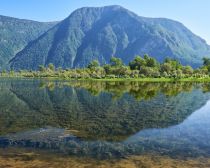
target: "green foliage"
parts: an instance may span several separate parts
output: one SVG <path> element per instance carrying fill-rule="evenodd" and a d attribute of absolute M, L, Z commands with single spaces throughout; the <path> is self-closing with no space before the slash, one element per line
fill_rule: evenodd
<path fill-rule="evenodd" d="M 146 54 L 145 56 L 144 54 L 144 59 L 146 63 L 147 68 L 148 67 L 152 67 L 153 68 L 158 66 L 158 64 L 156 60 L 154 58 L 150 57 Z"/>
<path fill-rule="evenodd" d="M 207 70 L 210 74 L 210 58 L 204 57 L 203 60 L 203 69 Z"/>
<path fill-rule="evenodd" d="M 164 62 L 161 66 L 161 73 L 165 73 L 170 74 L 173 70 L 173 68 L 171 64 L 167 62 L 165 64 Z"/>
<path fill-rule="evenodd" d="M 45 72 L 46 70 L 46 69 L 43 65 L 39 65 L 39 71 L 41 72 Z"/>
<path fill-rule="evenodd" d="M 157 69 L 149 67 L 144 66 L 146 67 L 142 67 L 140 71 L 140 75 L 141 74 L 147 77 L 160 77 L 160 73 Z"/>
<path fill-rule="evenodd" d="M 95 69 L 99 67 L 99 62 L 97 60 L 93 60 L 92 62 L 88 64 L 87 68 L 91 69 Z"/>
<path fill-rule="evenodd" d="M 183 73 L 188 75 L 192 75 L 193 73 L 193 68 L 190 66 L 184 66 L 182 69 Z"/>
<path fill-rule="evenodd" d="M 133 61 L 132 60 L 129 64 L 131 70 L 140 70 L 142 66 L 145 66 L 146 64 L 146 63 L 145 59 L 141 58 L 140 56 L 136 56 Z"/>
<path fill-rule="evenodd" d="M 124 65 L 121 59 L 115 57 L 111 57 L 110 64 L 105 64 L 104 66 L 100 66 L 97 60 L 92 61 L 88 64 L 87 68 L 69 69 L 63 70 L 61 67 L 56 69 L 54 65 L 51 62 L 46 69 L 43 65 L 39 65 L 39 71 L 21 71 L 17 72 L 11 71 L 8 73 L 1 72 L 1 76 L 12 76 L 35 77 L 48 77 L 72 79 L 87 79 L 91 78 L 96 79 L 101 79 L 124 78 L 170 78 L 174 79 L 191 78 L 208 78 L 210 74 L 210 66 L 207 59 L 205 59 L 205 64 L 198 69 L 194 69 L 190 66 L 183 66 L 179 61 L 172 59 L 165 59 L 164 63 L 160 63 L 155 59 L 147 55 L 142 58 L 137 56 L 130 62 L 128 66 Z"/>
<path fill-rule="evenodd" d="M 209 66 L 210 64 L 210 58 L 204 57 L 203 60 L 203 65 L 205 66 Z"/>
<path fill-rule="evenodd" d="M 177 60 L 168 58 L 167 59 L 166 58 L 164 62 L 170 64 L 174 70 L 181 69 L 182 67 L 181 63 Z"/>
<path fill-rule="evenodd" d="M 110 61 L 110 65 L 114 67 L 119 67 L 123 65 L 123 63 L 121 59 L 116 57 L 111 57 Z"/>
<path fill-rule="evenodd" d="M 51 63 L 49 64 L 48 65 L 48 69 L 52 71 L 55 71 L 55 66 Z"/>

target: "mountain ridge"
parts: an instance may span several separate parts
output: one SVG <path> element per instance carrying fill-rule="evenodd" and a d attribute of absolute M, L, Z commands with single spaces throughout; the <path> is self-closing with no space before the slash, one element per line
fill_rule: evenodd
<path fill-rule="evenodd" d="M 114 56 L 121 58 L 126 65 L 137 55 L 141 55 L 148 54 L 154 57 L 161 62 L 167 57 L 179 60 L 182 64 L 197 67 L 201 65 L 203 57 L 210 55 L 210 47 L 205 40 L 194 34 L 180 22 L 169 19 L 161 18 L 150 18 L 142 17 L 120 6 L 107 6 L 105 7 L 85 7 L 78 9 L 73 12 L 65 19 L 57 24 L 40 37 L 28 45 L 13 58 L 10 62 L 11 68 L 15 70 L 25 69 L 32 70 L 37 70 L 40 65 L 47 65 L 52 62 L 56 67 L 71 68 L 85 67 L 90 62 L 95 59 L 99 61 L 102 65 L 108 63 L 111 57 Z"/>
<path fill-rule="evenodd" d="M 0 68 L 3 69 L 8 68 L 8 61 L 12 58 L 20 51 L 25 48 L 26 45 L 31 41 L 35 39 L 40 36 L 40 35 L 51 27 L 58 22 L 45 22 L 47 23 L 23 19 L 20 19 L 7 16 L 0 15 L 0 37 L 1 35 L 0 44 L 0 49 L 1 47 L 0 54 Z"/>
<path fill-rule="evenodd" d="M 28 19 L 16 17 L 5 15 L 1 15 L 0 13 L 0 18 L 5 18 L 11 20 L 17 20 L 21 21 L 30 22 L 45 23 L 54 24 L 54 23 L 58 23 L 61 21 L 55 21 L 57 20 L 53 21 L 39 21 L 31 19 Z"/>

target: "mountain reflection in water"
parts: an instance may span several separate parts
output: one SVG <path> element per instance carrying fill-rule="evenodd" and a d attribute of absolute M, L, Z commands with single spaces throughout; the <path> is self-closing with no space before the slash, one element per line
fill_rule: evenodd
<path fill-rule="evenodd" d="M 210 108 L 210 101 L 209 84 L 189 83 L 153 83 L 131 82 L 96 82 L 72 81 L 68 82 L 35 80 L 10 80 L 6 79 L 0 81 L 0 116 L 0 147 L 19 147 L 52 150 L 61 153 L 76 156 L 85 156 L 102 159 L 111 158 L 120 158 L 133 155 L 139 155 L 150 152 L 162 154 L 172 157 L 188 157 L 209 156 L 210 152 L 210 136 L 209 132 L 210 128 L 210 113 L 208 112 Z"/>

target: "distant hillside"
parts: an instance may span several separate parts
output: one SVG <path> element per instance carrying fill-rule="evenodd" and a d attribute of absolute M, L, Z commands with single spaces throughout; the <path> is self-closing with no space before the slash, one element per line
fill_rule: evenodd
<path fill-rule="evenodd" d="M 43 33 L 56 24 L 56 22 L 54 23 L 42 23 L 33 21 L 18 19 L 4 16 L 0 16 L 0 69 L 3 69 L 7 67 L 9 60 L 13 57 L 20 51 L 31 41 L 35 39 L 41 35 Z"/>
<path fill-rule="evenodd" d="M 47 65 L 52 62 L 57 67 L 69 68 L 82 67 L 86 66 L 92 60 L 97 59 L 102 64 L 108 63 L 111 56 L 120 57 L 126 64 L 137 55 L 143 55 L 146 53 L 154 57 L 159 61 L 163 61 L 167 57 L 178 59 L 184 65 L 188 64 L 194 67 L 199 67 L 202 63 L 202 58 L 205 56 L 210 56 L 210 48 L 204 40 L 194 34 L 183 25 L 180 23 L 172 20 L 159 18 L 157 19 L 141 17 L 119 6 L 107 6 L 109 7 L 95 8 L 82 8 L 75 11 L 67 18 L 58 24 L 53 28 L 29 44 L 10 61 L 12 69 L 18 70 L 22 69 L 37 70 L 39 65 Z"/>

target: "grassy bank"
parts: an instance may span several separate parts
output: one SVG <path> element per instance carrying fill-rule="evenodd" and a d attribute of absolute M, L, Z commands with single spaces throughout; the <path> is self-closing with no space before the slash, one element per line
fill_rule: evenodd
<path fill-rule="evenodd" d="M 128 81 L 145 82 L 210 82 L 210 77 L 202 78 L 191 77 L 187 78 L 163 78 L 165 77 L 159 78 L 99 78 L 101 79 L 95 78 L 73 78 L 55 77 L 34 77 L 16 76 L 0 76 L 0 78 L 20 79 L 40 79 L 53 80 L 57 80 L 74 81 L 96 81 L 113 82 L 117 81 L 116 82 L 120 81 L 124 82 Z"/>
<path fill-rule="evenodd" d="M 110 78 L 97 79 L 93 78 L 88 78 L 90 79 L 77 79 L 79 80 L 83 80 L 100 81 L 129 81 L 146 82 L 210 82 L 210 78 L 178 78 L 180 79 L 172 78 L 114 78 L 110 79 Z"/>

